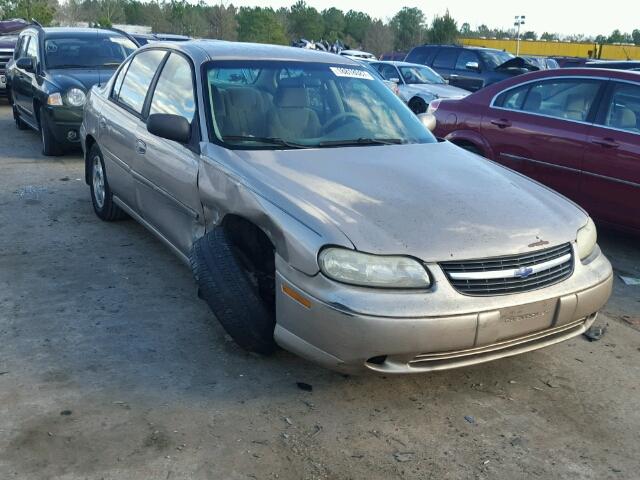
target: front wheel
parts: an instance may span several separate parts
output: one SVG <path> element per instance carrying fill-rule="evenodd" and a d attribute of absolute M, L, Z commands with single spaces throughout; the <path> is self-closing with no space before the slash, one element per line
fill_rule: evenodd
<path fill-rule="evenodd" d="M 13 101 L 11 95 L 9 98 L 10 104 L 11 102 L 13 116 L 15 124 L 18 130 L 27 130 L 29 127 L 20 117 L 18 110 L 14 102 Z"/>
<path fill-rule="evenodd" d="M 423 99 L 418 97 L 415 97 L 410 100 L 408 105 L 411 110 L 417 115 L 426 112 L 428 107 L 426 103 Z"/>
<path fill-rule="evenodd" d="M 93 145 L 89 152 L 89 166 L 91 196 L 94 211 L 99 218 L 105 221 L 116 221 L 127 217 L 126 213 L 117 205 L 113 201 L 113 195 L 110 189 L 107 181 L 102 153 L 97 145 Z"/>

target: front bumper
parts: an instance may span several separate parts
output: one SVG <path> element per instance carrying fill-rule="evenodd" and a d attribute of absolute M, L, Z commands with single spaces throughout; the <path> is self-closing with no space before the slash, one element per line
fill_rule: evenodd
<path fill-rule="evenodd" d="M 83 117 L 83 107 L 53 106 L 47 106 L 45 109 L 49 126 L 55 138 L 59 143 L 71 146 L 80 146 L 80 128 Z"/>
<path fill-rule="evenodd" d="M 575 259 L 574 274 L 560 283 L 533 291 L 508 295 L 480 297 L 463 295 L 455 291 L 437 264 L 427 264 L 435 282 L 429 292 L 384 291 L 338 284 L 320 274 L 310 277 L 291 268 L 281 259 L 277 258 L 277 322 L 275 330 L 276 341 L 284 348 L 331 369 L 352 373 L 365 370 L 387 373 L 408 373 L 441 370 L 480 363 L 529 351 L 563 341 L 584 332 L 593 323 L 596 313 L 608 301 L 612 286 L 612 268 L 598 247 L 586 264 Z M 304 305 L 283 291 L 300 295 L 311 302 L 309 307 Z"/>

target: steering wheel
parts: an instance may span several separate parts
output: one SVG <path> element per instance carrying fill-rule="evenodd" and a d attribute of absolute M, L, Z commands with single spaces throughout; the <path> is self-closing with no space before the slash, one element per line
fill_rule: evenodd
<path fill-rule="evenodd" d="M 333 126 L 350 118 L 354 118 L 355 119 L 360 120 L 358 115 L 354 113 L 350 112 L 343 112 L 335 115 L 325 123 L 324 128 L 325 132 L 331 131 Z"/>

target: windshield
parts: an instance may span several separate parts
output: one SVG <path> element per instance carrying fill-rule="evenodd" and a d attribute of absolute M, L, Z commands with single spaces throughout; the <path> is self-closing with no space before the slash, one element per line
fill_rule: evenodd
<path fill-rule="evenodd" d="M 210 128 L 217 139 L 231 148 L 308 148 L 415 143 L 432 143 L 436 140 L 411 111 L 379 80 L 361 66 L 302 62 L 272 61 L 221 61 L 208 64 L 206 77 L 210 116 Z"/>
<path fill-rule="evenodd" d="M 121 64 L 136 48 L 135 44 L 125 37 L 115 35 L 110 37 L 86 36 L 75 38 L 71 37 L 47 39 L 45 43 L 45 59 L 48 69 L 71 68 L 83 68 L 110 67 L 114 68 Z"/>
<path fill-rule="evenodd" d="M 511 54 L 506 52 L 495 50 L 496 51 L 488 50 L 478 50 L 478 52 L 487 66 L 491 68 L 495 68 L 501 65 L 511 59 L 516 57 Z"/>
<path fill-rule="evenodd" d="M 406 84 L 444 84 L 445 82 L 441 76 L 434 71 L 427 67 L 410 67 L 402 66 L 398 68 Z"/>

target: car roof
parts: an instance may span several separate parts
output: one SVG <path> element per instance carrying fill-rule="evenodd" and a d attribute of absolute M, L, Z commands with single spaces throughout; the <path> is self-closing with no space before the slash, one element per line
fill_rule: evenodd
<path fill-rule="evenodd" d="M 256 60 L 293 61 L 323 63 L 354 65 L 359 66 L 359 63 L 344 56 L 326 52 L 301 48 L 284 46 L 253 43 L 233 42 L 217 40 L 200 39 L 183 42 L 157 42 L 143 47 L 143 49 L 154 48 L 166 48 L 180 51 L 200 61 L 214 60 Z"/>
<path fill-rule="evenodd" d="M 485 47 L 470 45 L 423 45 L 415 47 L 416 49 L 421 48 L 456 48 L 476 50 L 485 51 L 495 51 L 502 52 L 503 50 L 493 48 Z"/>
<path fill-rule="evenodd" d="M 62 38 L 71 36 L 78 37 L 101 36 L 99 37 L 110 36 L 125 36 L 124 34 L 118 31 L 109 29 L 95 28 L 58 27 L 45 27 L 41 28 L 36 26 L 30 26 L 22 31 L 25 32 L 29 30 L 36 31 L 43 31 L 45 38 Z"/>
<path fill-rule="evenodd" d="M 582 77 L 607 78 L 625 80 L 636 82 L 640 82 L 640 72 L 628 70 L 612 69 L 600 69 L 572 67 L 568 68 L 541 70 L 528 73 L 515 77 L 512 85 L 516 85 L 532 80 L 559 77 Z"/>
<path fill-rule="evenodd" d="M 414 63 L 410 62 L 400 61 L 386 61 L 382 61 L 374 62 L 377 63 L 389 64 L 398 67 L 404 66 L 411 67 L 424 67 L 429 68 L 428 66 L 421 64 Z"/>

